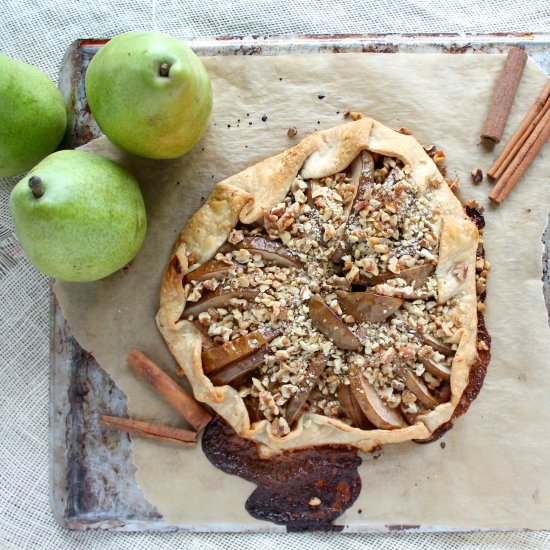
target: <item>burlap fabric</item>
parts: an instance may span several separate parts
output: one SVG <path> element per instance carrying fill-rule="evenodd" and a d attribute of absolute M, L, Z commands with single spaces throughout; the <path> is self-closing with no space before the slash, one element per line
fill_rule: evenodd
<path fill-rule="evenodd" d="M 244 547 L 322 549 L 327 548 L 550 548 L 550 535 L 544 532 L 455 533 L 368 535 L 347 535 L 326 533 L 281 535 L 272 534 L 232 535 L 220 534 L 69 532 L 56 525 L 49 508 L 48 466 L 49 281 L 30 266 L 18 246 L 8 208 L 9 193 L 17 179 L 0 179 L 0 443 L 0 547 L 4 549 L 37 548 L 105 548 L 128 549 L 220 548 L 235 549 Z M 36 65 L 56 79 L 62 55 L 72 40 L 83 37 L 107 37 L 129 30 L 162 30 L 183 38 L 257 34 L 330 33 L 437 33 L 550 32 L 550 6 L 547 0 L 524 2 L 509 0 L 443 2 L 436 0 L 337 1 L 203 0 L 170 1 L 100 0 L 3 0 L 0 4 L 0 50 L 12 56 Z"/>

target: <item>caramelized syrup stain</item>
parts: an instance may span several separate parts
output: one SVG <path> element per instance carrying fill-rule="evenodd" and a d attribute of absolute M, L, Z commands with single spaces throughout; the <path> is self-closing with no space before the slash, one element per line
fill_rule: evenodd
<path fill-rule="evenodd" d="M 357 470 L 362 461 L 356 449 L 343 446 L 322 446 L 287 452 L 268 459 L 259 457 L 256 443 L 241 437 L 220 417 L 216 416 L 205 430 L 202 441 L 203 451 L 212 464 L 225 472 L 255 483 L 257 487 L 246 502 L 245 508 L 253 517 L 286 526 L 288 531 L 327 530 L 341 530 L 344 526 L 336 526 L 331 523 L 354 503 L 361 491 L 361 480 Z"/>

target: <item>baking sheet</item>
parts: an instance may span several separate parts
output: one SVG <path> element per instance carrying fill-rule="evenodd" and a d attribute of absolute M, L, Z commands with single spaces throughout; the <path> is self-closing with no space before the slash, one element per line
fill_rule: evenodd
<path fill-rule="evenodd" d="M 72 330 L 84 347 L 90 350 L 129 398 L 129 412 L 136 417 L 182 424 L 147 388 L 129 374 L 124 361 L 129 350 L 137 345 L 167 366 L 174 366 L 154 326 L 160 277 L 177 232 L 215 182 L 294 143 L 285 135 L 288 126 L 297 126 L 300 135 L 342 122 L 342 114 L 346 109 L 359 110 L 393 127 L 407 126 L 422 143 L 435 142 L 446 150 L 450 172 L 462 176 L 465 197 L 485 198 L 489 187 L 470 188 L 468 174 L 473 167 L 487 168 L 493 156 L 476 144 L 490 92 L 503 62 L 500 56 L 438 56 L 345 55 L 321 57 L 314 65 L 309 57 L 207 59 L 206 63 L 213 80 L 216 101 L 210 129 L 196 151 L 178 161 L 155 162 L 139 160 L 120 153 L 103 141 L 92 146 L 127 165 L 140 177 L 149 211 L 150 230 L 144 247 L 130 269 L 101 282 L 88 285 L 59 284 L 56 291 Z M 487 319 L 493 338 L 493 362 L 482 394 L 470 411 L 445 438 L 446 447 L 406 444 L 387 449 L 376 462 L 367 457 L 361 470 L 364 488 L 356 504 L 337 521 L 353 531 L 388 524 L 461 527 L 514 527 L 549 528 L 544 513 L 550 493 L 544 473 L 550 450 L 544 440 L 544 427 L 550 416 L 543 389 L 550 384 L 548 327 L 541 289 L 541 235 L 545 225 L 550 194 L 543 184 L 545 153 L 501 209 L 488 208 L 487 254 L 497 269 L 491 274 Z M 200 450 L 176 450 L 136 439 L 133 450 L 138 482 L 169 523 L 195 529 L 278 529 L 272 525 L 252 519 L 243 508 L 252 485 L 218 471 L 205 460 Z M 530 62 L 520 86 L 514 110 L 506 133 L 510 132 L 541 89 L 545 76 Z M 213 491 L 231 495 L 231 507 L 224 506 L 224 497 L 212 499 Z"/>

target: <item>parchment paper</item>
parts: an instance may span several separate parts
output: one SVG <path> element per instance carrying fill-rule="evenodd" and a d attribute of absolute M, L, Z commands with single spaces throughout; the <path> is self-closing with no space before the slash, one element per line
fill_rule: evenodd
<path fill-rule="evenodd" d="M 129 398 L 129 415 L 185 427 L 185 423 L 127 369 L 126 356 L 136 346 L 171 370 L 175 366 L 154 324 L 160 279 L 178 231 L 218 181 L 292 145 L 307 133 L 344 122 L 342 114 L 349 109 L 365 113 L 392 127 L 407 126 L 423 144 L 436 143 L 447 152 L 449 177 L 461 176 L 463 198 L 475 198 L 487 206 L 485 240 L 487 256 L 493 266 L 489 281 L 486 318 L 492 338 L 493 357 L 482 392 L 469 411 L 443 439 L 445 449 L 438 443 L 423 446 L 410 443 L 385 448 L 378 461 L 367 455 L 360 470 L 364 486 L 358 501 L 336 522 L 352 530 L 389 524 L 483 528 L 550 528 L 550 444 L 547 433 L 550 422 L 550 340 L 541 282 L 541 235 L 546 224 L 550 198 L 548 146 L 501 208 L 493 208 L 486 198 L 490 185 L 485 181 L 475 188 L 468 174 L 476 166 L 486 171 L 502 145 L 491 154 L 477 141 L 504 56 L 478 55 L 341 54 L 312 56 L 206 58 L 205 62 L 214 87 L 214 109 L 207 135 L 191 154 L 174 161 L 147 161 L 123 154 L 103 138 L 85 147 L 125 164 L 140 180 L 148 210 L 149 230 L 143 248 L 128 270 L 92 284 L 57 283 L 55 290 L 69 324 L 80 344 L 91 352 Z M 148 500 L 158 508 L 169 523 L 193 529 L 279 529 L 249 517 L 243 506 L 254 486 L 211 466 L 199 449 L 181 449 L 135 438 L 133 458 L 138 469 L 137 478 Z M 546 75 L 532 62 L 527 63 L 504 139 L 511 134 L 542 88 Z M 290 126 L 298 127 L 298 136 L 291 140 L 285 133 Z"/>

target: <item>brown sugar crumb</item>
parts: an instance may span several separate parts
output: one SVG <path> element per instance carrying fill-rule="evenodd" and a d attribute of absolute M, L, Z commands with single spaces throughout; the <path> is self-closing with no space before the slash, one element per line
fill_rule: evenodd
<path fill-rule="evenodd" d="M 482 182 L 484 176 L 482 170 L 479 168 L 474 168 L 476 169 L 472 170 L 471 175 L 472 183 L 476 184 L 476 185 Z"/>
<path fill-rule="evenodd" d="M 347 110 L 346 112 L 345 110 L 344 117 L 347 118 L 351 118 L 354 122 L 363 118 L 363 116 L 362 114 L 358 112 L 354 112 Z"/>

